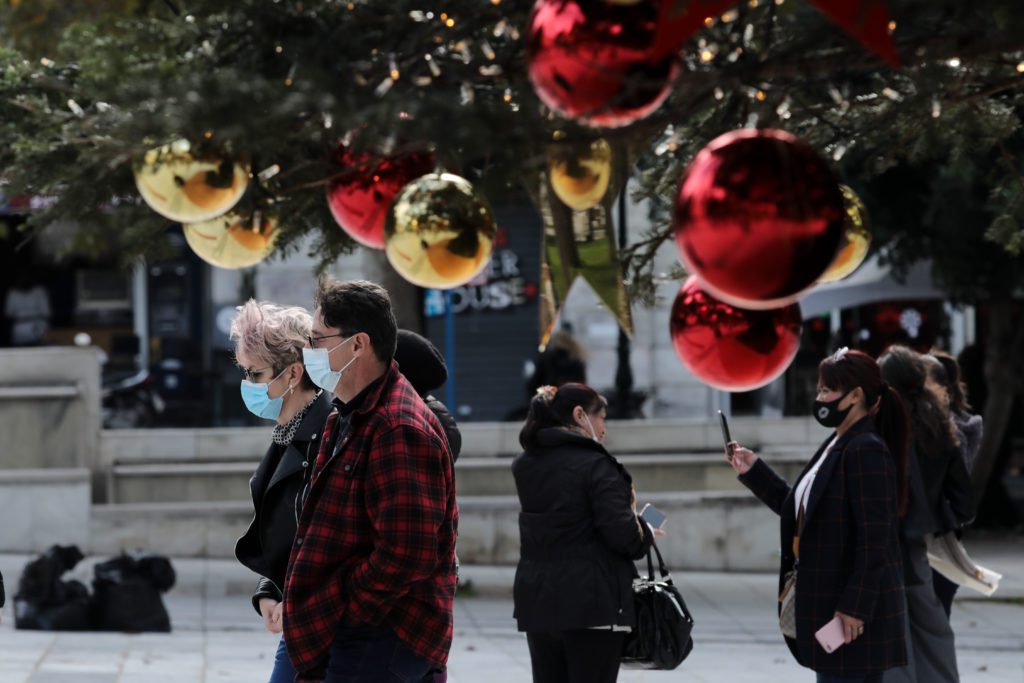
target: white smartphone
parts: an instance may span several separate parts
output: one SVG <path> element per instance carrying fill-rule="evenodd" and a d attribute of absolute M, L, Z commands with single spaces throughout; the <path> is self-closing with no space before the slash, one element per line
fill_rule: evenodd
<path fill-rule="evenodd" d="M 655 529 L 661 529 L 667 520 L 667 515 L 648 503 L 644 507 L 641 511 L 640 516 L 645 521 L 651 525 Z"/>
<path fill-rule="evenodd" d="M 815 633 L 815 637 L 823 649 L 828 653 L 832 653 L 845 644 L 845 635 L 843 623 L 839 616 L 835 616 L 833 619 Z"/>

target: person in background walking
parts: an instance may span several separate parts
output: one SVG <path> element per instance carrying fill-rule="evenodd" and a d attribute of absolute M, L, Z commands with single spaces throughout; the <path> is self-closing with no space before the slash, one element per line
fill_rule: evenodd
<path fill-rule="evenodd" d="M 49 295 L 46 289 L 41 283 L 33 282 L 27 272 L 20 272 L 6 294 L 4 304 L 4 314 L 9 319 L 10 329 L 10 346 L 35 346 L 42 345 L 49 326 L 51 311 Z"/>
<path fill-rule="evenodd" d="M 959 364 L 953 356 L 943 351 L 933 350 L 929 355 L 940 363 L 945 371 L 944 375 L 939 375 L 936 380 L 943 383 L 948 397 L 948 407 L 957 430 L 960 452 L 969 473 L 973 468 L 973 464 L 980 447 L 983 434 L 983 423 L 982 416 L 973 413 L 972 408 L 967 399 L 966 387 L 963 381 Z"/>
<path fill-rule="evenodd" d="M 939 397 L 940 401 L 950 414 L 955 426 L 959 443 L 959 451 L 968 472 L 971 472 L 974 460 L 980 447 L 983 433 L 983 425 L 982 416 L 970 413 L 971 408 L 966 398 L 966 390 L 961 378 L 960 368 L 955 358 L 946 352 L 933 349 L 930 355 L 924 356 L 928 370 L 929 381 L 928 386 Z M 948 616 L 951 616 L 951 607 L 959 586 L 933 569 L 932 574 L 934 589 Z"/>
<path fill-rule="evenodd" d="M 461 450 L 461 434 L 454 418 L 444 403 L 430 393 L 444 384 L 448 378 L 447 366 L 441 353 L 431 341 L 412 331 L 400 329 L 398 332 L 395 358 L 401 372 L 439 420 L 444 430 L 453 459 L 457 460 Z"/>
<path fill-rule="evenodd" d="M 446 665 L 453 635 L 453 602 L 456 583 L 455 544 L 458 522 L 453 460 L 442 427 L 394 362 L 398 329 L 387 292 L 372 282 L 324 280 L 319 284 L 311 336 L 303 353 L 306 370 L 316 386 L 335 395 L 310 479 L 302 494 L 303 504 L 290 557 L 284 604 L 284 635 L 297 681 L 406 683 L 437 680 Z"/>
<path fill-rule="evenodd" d="M 912 426 L 911 454 L 909 460 L 909 506 L 900 526 L 907 603 L 907 666 L 887 672 L 885 682 L 945 683 L 959 681 L 953 635 L 948 618 L 934 590 L 931 570 L 927 558 L 926 537 L 931 534 L 944 533 L 968 523 L 974 515 L 969 476 L 958 448 L 954 425 L 934 394 L 926 389 L 927 371 L 921 355 L 905 346 L 892 346 L 879 359 L 883 377 L 900 395 L 908 407 Z"/>
<path fill-rule="evenodd" d="M 250 300 L 241 307 L 231 326 L 230 337 L 235 344 L 235 358 L 244 375 L 241 385 L 242 400 L 253 415 L 275 422 L 270 446 L 249 482 L 255 515 L 247 531 L 236 543 L 235 554 L 238 561 L 261 576 L 251 602 L 271 633 L 282 633 L 283 594 L 288 559 L 296 528 L 297 500 L 312 462 L 316 457 L 319 436 L 330 406 L 327 396 L 314 385 L 304 370 L 302 352 L 311 330 L 312 318 L 306 309 Z M 282 636 L 275 658 L 269 683 L 292 683 L 295 677 Z"/>
<path fill-rule="evenodd" d="M 519 630 L 527 633 L 534 683 L 613 683 L 617 678 L 625 634 L 635 625 L 632 585 L 635 570 L 632 560 L 644 557 L 653 540 L 653 530 L 637 516 L 631 478 L 623 466 L 604 448 L 606 402 L 597 392 L 584 384 L 570 383 L 558 387 L 542 385 L 533 399 L 519 440 L 525 452 L 515 458 L 512 468 L 522 509 L 519 518 L 521 553 L 514 580 L 514 614 Z"/>
<path fill-rule="evenodd" d="M 818 683 L 879 683 L 884 672 L 907 662 L 903 631 L 905 618 L 898 529 L 900 511 L 906 503 L 906 478 L 908 418 L 900 397 L 882 381 L 878 365 L 869 355 L 844 348 L 820 362 L 814 416 L 820 424 L 836 431 L 828 436 L 792 487 L 755 453 L 733 442 L 725 455 L 744 485 L 780 517 L 781 556 L 780 579 L 780 624 L 783 620 L 782 590 L 795 590 L 794 619 L 782 628 L 795 628 L 795 637 L 786 634 L 786 643 L 800 664 L 817 672 Z M 814 634 L 837 616 L 841 621 L 846 644 L 831 653 L 824 651 Z M 789 584 L 791 570 L 795 570 L 795 584 Z"/>

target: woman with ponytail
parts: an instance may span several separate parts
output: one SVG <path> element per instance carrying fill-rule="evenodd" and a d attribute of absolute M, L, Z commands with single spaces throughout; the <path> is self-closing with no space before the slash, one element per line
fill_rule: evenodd
<path fill-rule="evenodd" d="M 622 465 L 604 449 L 606 404 L 604 398 L 585 384 L 571 383 L 559 387 L 541 386 L 533 398 L 519 439 L 524 451 L 511 465 L 522 510 L 519 517 L 521 552 L 514 583 L 514 613 L 519 630 L 527 633 L 534 683 L 612 683 L 616 682 L 625 635 L 635 624 L 632 585 L 635 569 L 632 561 L 645 556 L 653 541 L 653 530 L 637 516 L 631 478 Z"/>
<path fill-rule="evenodd" d="M 882 381 L 878 364 L 864 353 L 843 348 L 819 364 L 814 419 L 834 432 L 827 437 L 792 487 L 752 451 L 732 442 L 725 455 L 743 483 L 781 518 L 780 627 L 798 663 L 817 672 L 818 683 L 879 683 L 885 671 L 907 664 L 904 636 L 905 606 L 898 531 L 901 511 L 905 509 L 908 419 L 900 397 Z M 815 633 L 835 618 L 841 621 L 845 644 L 829 653 L 815 639 Z"/>
<path fill-rule="evenodd" d="M 909 463 L 909 508 L 900 526 L 904 563 L 908 620 L 908 665 L 885 675 L 885 682 L 955 683 L 959 681 L 953 635 L 947 612 L 935 591 L 927 556 L 927 536 L 956 530 L 973 519 L 974 509 L 969 477 L 964 460 L 960 455 L 954 421 L 934 392 L 928 389 L 928 367 L 922 355 L 904 346 L 892 346 L 878 359 L 883 378 L 900 394 L 907 406 L 913 427 Z"/>

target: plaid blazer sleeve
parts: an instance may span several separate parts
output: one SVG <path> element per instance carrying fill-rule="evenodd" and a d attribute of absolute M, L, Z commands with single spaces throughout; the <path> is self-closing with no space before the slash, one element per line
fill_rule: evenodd
<path fill-rule="evenodd" d="M 762 458 L 758 458 L 749 471 L 738 476 L 739 481 L 745 485 L 759 499 L 777 514 L 781 515 L 783 503 L 790 492 L 790 485 L 780 476 Z"/>
<path fill-rule="evenodd" d="M 879 442 L 869 441 L 859 444 L 855 440 L 847 448 L 842 460 L 847 490 L 846 495 L 855 533 L 852 572 L 836 608 L 838 612 L 869 622 L 875 612 L 887 565 L 887 549 L 893 526 L 898 520 L 895 464 Z"/>
<path fill-rule="evenodd" d="M 369 520 L 377 535 L 375 546 L 366 559 L 354 566 L 346 582 L 346 603 L 343 611 L 358 622 L 378 623 L 409 590 L 411 584 L 429 578 L 439 562 L 439 533 L 444 521 L 449 485 L 445 475 L 447 450 L 437 437 L 414 425 L 402 424 L 378 436 L 374 456 L 368 461 L 365 477 L 365 504 Z"/>

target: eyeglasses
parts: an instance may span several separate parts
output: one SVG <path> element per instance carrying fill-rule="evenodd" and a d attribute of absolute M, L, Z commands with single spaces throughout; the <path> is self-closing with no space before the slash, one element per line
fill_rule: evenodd
<path fill-rule="evenodd" d="M 317 348 L 319 343 L 323 340 L 335 337 L 349 337 L 353 335 L 342 332 L 341 333 L 318 336 L 307 336 L 306 339 L 311 349 L 312 348 Z"/>
<path fill-rule="evenodd" d="M 272 366 L 265 366 L 267 367 L 250 369 L 248 368 L 241 368 L 244 378 L 250 382 L 254 382 L 257 375 L 265 370 L 272 369 Z"/>

